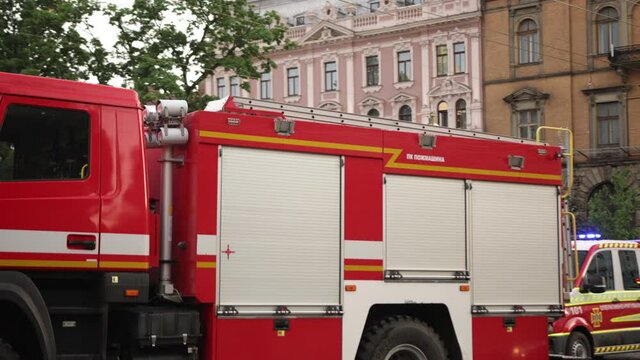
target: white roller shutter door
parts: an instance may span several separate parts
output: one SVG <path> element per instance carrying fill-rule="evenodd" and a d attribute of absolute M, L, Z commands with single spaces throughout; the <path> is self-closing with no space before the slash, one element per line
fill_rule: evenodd
<path fill-rule="evenodd" d="M 460 180 L 398 175 L 387 175 L 385 188 L 386 210 L 386 243 L 387 251 L 385 268 L 389 270 L 428 271 L 466 271 L 466 253 L 465 192 L 464 181 Z"/>
<path fill-rule="evenodd" d="M 340 303 L 341 235 L 341 169 L 339 157 L 299 153 L 228 147 L 224 147 L 222 151 L 221 172 L 221 208 L 219 269 L 220 273 L 219 295 L 221 305 L 335 305 Z M 227 255 L 227 246 L 231 252 Z"/>
<path fill-rule="evenodd" d="M 474 305 L 490 306 L 495 305 L 560 305 L 559 236 L 558 229 L 559 207 L 557 187 L 548 186 L 486 182 L 473 182 L 471 193 L 472 260 L 471 271 L 473 298 Z"/>

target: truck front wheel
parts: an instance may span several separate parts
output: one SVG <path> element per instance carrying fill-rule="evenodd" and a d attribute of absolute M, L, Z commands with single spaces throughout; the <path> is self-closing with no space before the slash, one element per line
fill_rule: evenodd
<path fill-rule="evenodd" d="M 574 358 L 585 359 L 592 359 L 592 350 L 590 342 L 586 336 L 582 332 L 575 332 L 571 333 L 568 340 L 566 350 L 566 355 L 570 356 Z"/>
<path fill-rule="evenodd" d="M 442 341 L 435 331 L 425 323 L 418 319 L 407 316 L 395 316 L 386 319 L 377 324 L 370 327 L 363 338 L 358 351 L 357 360 L 447 360 L 447 351 Z"/>
<path fill-rule="evenodd" d="M 18 354 L 16 352 L 11 345 L 1 338 L 0 339 L 0 360 L 19 360 L 20 358 Z"/>

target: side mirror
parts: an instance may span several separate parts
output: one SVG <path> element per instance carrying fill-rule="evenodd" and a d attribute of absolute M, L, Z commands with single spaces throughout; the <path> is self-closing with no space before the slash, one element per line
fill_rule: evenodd
<path fill-rule="evenodd" d="M 606 291 L 606 282 L 604 276 L 594 275 L 586 275 L 583 279 L 582 283 L 580 287 L 580 293 L 587 293 L 589 292 L 597 294 L 602 293 Z"/>

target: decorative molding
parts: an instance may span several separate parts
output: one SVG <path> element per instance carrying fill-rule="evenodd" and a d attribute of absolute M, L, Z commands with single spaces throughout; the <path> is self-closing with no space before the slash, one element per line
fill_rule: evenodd
<path fill-rule="evenodd" d="M 413 87 L 414 83 L 414 81 L 405 81 L 403 82 L 395 82 L 393 85 L 395 89 L 400 90 L 401 90 Z"/>
<path fill-rule="evenodd" d="M 284 101 L 287 103 L 296 103 L 300 102 L 301 98 L 301 96 L 299 95 L 295 96 L 288 96 L 284 97 Z"/>

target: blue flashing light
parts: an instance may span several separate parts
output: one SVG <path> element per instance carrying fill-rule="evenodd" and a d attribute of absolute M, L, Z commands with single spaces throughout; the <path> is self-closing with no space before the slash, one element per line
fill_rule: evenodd
<path fill-rule="evenodd" d="M 578 234 L 578 239 L 585 240 L 583 239 L 594 240 L 598 240 L 602 238 L 601 234 L 595 233 L 587 233 L 583 234 Z"/>

